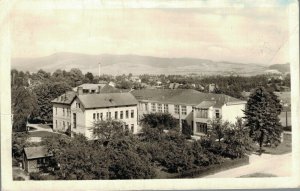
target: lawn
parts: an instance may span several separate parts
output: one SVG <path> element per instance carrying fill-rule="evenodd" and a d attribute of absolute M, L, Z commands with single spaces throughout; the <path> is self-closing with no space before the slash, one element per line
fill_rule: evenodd
<path fill-rule="evenodd" d="M 54 133 L 46 131 L 32 131 L 34 132 L 29 132 L 29 137 L 43 137 L 41 138 L 52 136 L 58 136 L 56 137 L 62 136 L 62 134 Z"/>
<path fill-rule="evenodd" d="M 291 134 L 288 134 L 284 133 L 284 139 L 282 143 L 276 147 L 263 147 L 263 153 L 267 154 L 278 155 L 284 154 L 292 152 L 292 143 Z M 256 149 L 258 150 L 259 148 L 257 145 Z"/>

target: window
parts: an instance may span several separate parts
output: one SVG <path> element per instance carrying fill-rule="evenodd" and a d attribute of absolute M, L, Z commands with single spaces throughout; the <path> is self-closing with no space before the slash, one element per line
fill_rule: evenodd
<path fill-rule="evenodd" d="M 123 119 L 123 111 L 120 111 L 120 119 Z"/>
<path fill-rule="evenodd" d="M 57 127 L 57 121 L 56 119 L 55 123 L 56 129 Z"/>
<path fill-rule="evenodd" d="M 145 103 L 145 110 L 148 111 L 148 103 Z"/>
<path fill-rule="evenodd" d="M 156 104 L 155 103 L 151 103 L 151 108 L 153 112 L 156 112 Z"/>
<path fill-rule="evenodd" d="M 134 118 L 134 110 L 131 110 L 131 118 Z"/>
<path fill-rule="evenodd" d="M 125 126 L 125 131 L 128 131 L 129 129 L 129 127 L 127 123 Z"/>
<path fill-rule="evenodd" d="M 57 107 L 55 107 L 56 114 L 57 116 Z"/>
<path fill-rule="evenodd" d="M 95 93 L 95 90 L 91 90 L 91 93 Z"/>
<path fill-rule="evenodd" d="M 118 119 L 118 111 L 115 111 L 115 119 Z"/>
<path fill-rule="evenodd" d="M 70 124 L 71 123 L 67 122 L 67 126 L 69 129 Z"/>
<path fill-rule="evenodd" d="M 179 114 L 179 105 L 176 105 L 174 106 L 175 114 Z"/>
<path fill-rule="evenodd" d="M 77 124 L 76 123 L 76 113 L 73 113 L 73 125 L 75 129 L 76 127 Z"/>
<path fill-rule="evenodd" d="M 38 158 L 37 160 L 37 164 L 40 165 L 42 165 L 44 162 L 43 158 Z"/>
<path fill-rule="evenodd" d="M 63 121 L 63 129 L 65 129 L 65 121 Z"/>
<path fill-rule="evenodd" d="M 103 113 L 100 113 L 100 118 L 102 122 L 103 120 Z"/>
<path fill-rule="evenodd" d="M 129 112 L 130 111 L 126 110 L 126 118 L 129 118 Z"/>
<path fill-rule="evenodd" d="M 199 109 L 197 112 L 197 118 L 208 118 L 208 109 Z"/>
<path fill-rule="evenodd" d="M 196 129 L 197 133 L 205 133 L 206 135 L 207 131 L 207 124 L 205 123 L 196 122 Z"/>
<path fill-rule="evenodd" d="M 131 124 L 131 132 L 134 132 L 134 124 Z"/>
<path fill-rule="evenodd" d="M 93 120 L 97 119 L 96 118 L 96 113 L 93 113 Z"/>
<path fill-rule="evenodd" d="M 108 116 L 110 120 L 111 118 L 111 112 L 108 112 Z"/>
<path fill-rule="evenodd" d="M 99 113 L 97 113 L 97 120 L 99 120 Z"/>
<path fill-rule="evenodd" d="M 215 111 L 216 117 L 216 118 L 220 118 L 220 111 L 218 110 Z"/>
<path fill-rule="evenodd" d="M 181 106 L 181 111 L 182 115 L 187 115 L 187 110 L 186 106 Z"/>
<path fill-rule="evenodd" d="M 76 107 L 79 108 L 80 108 L 80 103 L 76 103 Z"/>
<path fill-rule="evenodd" d="M 63 108 L 63 116 L 65 116 L 65 108 Z"/>
<path fill-rule="evenodd" d="M 168 113 L 169 112 L 168 105 L 169 104 L 164 104 L 164 113 Z"/>
<path fill-rule="evenodd" d="M 162 112 L 162 104 L 158 104 L 158 112 Z"/>

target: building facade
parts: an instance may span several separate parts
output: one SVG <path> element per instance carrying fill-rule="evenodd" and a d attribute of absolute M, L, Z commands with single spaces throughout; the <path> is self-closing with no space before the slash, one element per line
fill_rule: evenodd
<path fill-rule="evenodd" d="M 84 135 L 89 139 L 94 139 L 93 134 L 93 126 L 94 122 L 104 120 L 110 120 L 108 119 L 119 120 L 124 122 L 124 128 L 129 130 L 133 133 L 137 133 L 140 130 L 137 124 L 138 117 L 137 114 L 137 105 L 138 103 L 134 97 L 129 93 L 110 93 L 106 94 L 94 94 L 78 95 L 74 100 L 71 105 L 71 133 L 80 133 Z"/>
<path fill-rule="evenodd" d="M 226 95 L 221 94 L 203 93 L 195 90 L 185 89 L 157 89 L 155 90 L 134 90 L 132 93 L 139 102 L 138 107 L 139 120 L 146 114 L 157 112 L 160 113 L 169 113 L 179 121 L 180 128 L 192 128 L 194 136 L 202 136 L 207 133 L 210 121 L 220 117 L 221 119 L 235 124 L 237 117 L 243 117 L 244 115 L 243 111 L 245 107 L 246 102 Z"/>

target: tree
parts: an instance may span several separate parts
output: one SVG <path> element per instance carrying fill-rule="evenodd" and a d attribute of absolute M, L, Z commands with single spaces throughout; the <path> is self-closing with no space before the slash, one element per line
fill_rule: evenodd
<path fill-rule="evenodd" d="M 72 68 L 69 73 L 70 77 L 72 83 L 71 86 L 74 87 L 80 84 L 81 84 L 84 79 L 84 76 L 81 70 L 77 68 Z"/>
<path fill-rule="evenodd" d="M 264 87 L 259 87 L 251 93 L 246 105 L 245 112 L 246 125 L 250 130 L 250 135 L 253 139 L 253 141 L 258 142 L 259 146 L 259 153 L 262 154 L 262 148 L 263 144 L 268 144 L 272 146 L 277 146 L 280 142 L 280 136 L 282 132 L 282 126 L 278 117 L 282 110 L 282 107 L 279 100 L 276 95 L 272 92 L 267 91 Z"/>
<path fill-rule="evenodd" d="M 148 114 L 144 114 L 142 120 L 141 118 L 141 122 L 144 127 L 157 128 L 161 132 L 164 130 L 174 129 L 178 129 L 178 122 L 171 114 L 167 113 L 152 113 Z"/>
<path fill-rule="evenodd" d="M 210 124 L 211 129 L 208 133 L 208 135 L 211 139 L 215 140 L 217 139 L 220 145 L 221 143 L 221 141 L 225 134 L 225 130 L 229 128 L 230 124 L 228 121 L 222 121 L 222 119 L 218 118 L 216 119 L 215 119 L 211 121 L 210 120 L 209 126 Z"/>
<path fill-rule="evenodd" d="M 52 120 L 52 114 L 53 114 L 51 101 L 53 100 L 64 93 L 69 90 L 71 90 L 71 87 L 67 84 L 63 82 L 55 82 L 53 83 L 47 82 L 42 84 L 41 84 L 34 88 L 34 94 L 35 92 L 37 98 L 38 110 L 36 118 L 44 121 L 47 122 Z"/>
<path fill-rule="evenodd" d="M 249 135 L 249 128 L 246 127 L 242 119 L 243 118 L 238 118 L 236 122 L 232 127 L 225 130 L 224 138 L 224 142 L 226 146 L 225 151 L 226 155 L 232 158 L 240 158 L 244 156 L 248 152 L 252 151 L 252 141 Z"/>
<path fill-rule="evenodd" d="M 13 121 L 13 131 L 26 131 L 26 124 L 28 120 L 34 116 L 38 109 L 37 101 L 35 95 L 29 91 L 29 90 L 22 86 L 18 86 L 16 87 L 12 87 L 12 101 Z"/>
<path fill-rule="evenodd" d="M 101 121 L 103 120 L 98 120 L 93 123 L 93 137 L 97 139 L 103 143 L 106 142 L 106 143 L 112 140 L 113 139 L 123 136 L 125 132 L 124 126 L 125 126 L 124 122 L 117 120 L 109 120 Z"/>
<path fill-rule="evenodd" d="M 94 82 L 94 77 L 92 73 L 91 72 L 87 72 L 85 75 L 85 82 L 92 83 Z"/>

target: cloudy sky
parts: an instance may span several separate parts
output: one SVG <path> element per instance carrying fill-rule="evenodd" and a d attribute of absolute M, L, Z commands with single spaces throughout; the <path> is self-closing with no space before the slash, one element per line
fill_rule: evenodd
<path fill-rule="evenodd" d="M 190 1 L 190 3 L 165 1 L 161 3 L 154 1 L 112 1 L 99 1 L 95 0 L 89 1 L 69 1 L 61 0 L 43 1 L 29 0 L 16 4 L 11 14 L 11 26 L 13 45 L 13 57 L 35 57 L 46 56 L 58 52 L 72 52 L 92 54 L 108 53 L 113 54 L 133 54 L 163 57 L 190 57 L 208 59 L 219 61 L 229 61 L 234 62 L 270 64 L 288 62 L 289 39 L 290 35 L 289 24 L 289 12 L 288 5 L 295 2 L 282 0 L 270 1 L 250 1 L 228 1 L 218 1 L 218 5 L 213 1 Z"/>

